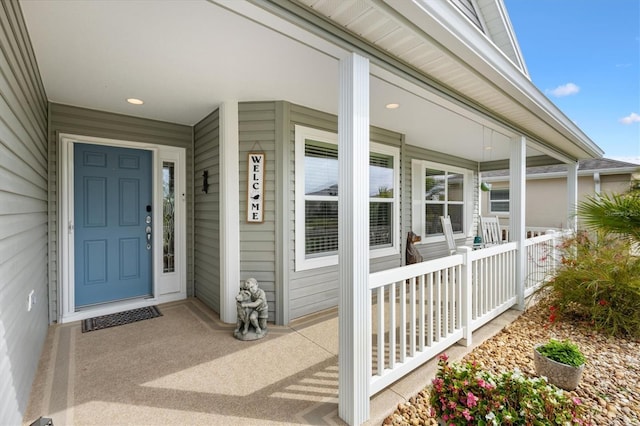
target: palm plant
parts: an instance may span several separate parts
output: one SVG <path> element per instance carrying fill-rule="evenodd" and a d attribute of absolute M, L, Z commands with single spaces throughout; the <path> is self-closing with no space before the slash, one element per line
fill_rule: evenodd
<path fill-rule="evenodd" d="M 602 195 L 599 197 L 589 197 L 585 200 L 579 203 L 577 207 L 577 213 L 583 220 L 584 225 L 589 228 L 607 233 L 612 233 L 621 235 L 627 237 L 636 242 L 640 242 L 640 191 L 634 190 L 624 194 L 618 194 Z"/>
<path fill-rule="evenodd" d="M 562 265 L 558 269 L 556 274 L 546 285 L 552 289 L 551 312 L 550 321 L 554 321 L 557 315 L 566 319 L 585 318 L 596 328 L 614 335 L 627 335 L 637 339 L 640 335 L 640 258 L 637 254 L 640 247 L 640 191 L 636 186 L 632 186 L 632 190 L 623 194 L 613 194 L 589 197 L 577 205 L 577 212 L 582 220 L 582 224 L 596 233 L 590 236 L 586 233 L 579 234 L 563 243 Z"/>

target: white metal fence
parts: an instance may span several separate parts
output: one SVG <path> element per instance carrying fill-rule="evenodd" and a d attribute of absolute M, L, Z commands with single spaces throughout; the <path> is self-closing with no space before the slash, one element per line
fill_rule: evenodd
<path fill-rule="evenodd" d="M 447 257 L 374 273 L 369 276 L 372 307 L 372 374 L 370 384 L 370 396 L 378 392 L 456 343 L 462 340 L 467 344 L 471 344 L 472 332 L 513 306 L 517 303 L 518 283 L 516 277 L 517 242 L 513 242 L 473 251 L 468 247 L 459 248 L 458 253 Z M 563 234 L 554 232 L 549 234 L 527 239 L 525 243 L 526 257 L 524 291 L 525 295 L 529 295 L 555 272 L 557 258 L 555 248 Z"/>

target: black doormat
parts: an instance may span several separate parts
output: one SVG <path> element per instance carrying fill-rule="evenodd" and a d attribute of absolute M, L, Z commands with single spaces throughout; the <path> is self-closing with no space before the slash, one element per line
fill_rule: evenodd
<path fill-rule="evenodd" d="M 113 314 L 96 317 L 88 319 L 82 321 L 82 331 L 83 333 L 106 328 L 127 324 L 157 317 L 162 315 L 157 306 L 150 306 L 117 313 Z"/>

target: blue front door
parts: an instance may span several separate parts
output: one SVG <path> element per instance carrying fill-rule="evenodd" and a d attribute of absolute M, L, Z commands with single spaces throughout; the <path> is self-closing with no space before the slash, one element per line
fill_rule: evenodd
<path fill-rule="evenodd" d="M 74 147 L 74 218 L 75 306 L 79 307 L 137 297 L 152 295 L 152 240 L 152 183 L 151 152 L 145 150 L 76 143 Z"/>

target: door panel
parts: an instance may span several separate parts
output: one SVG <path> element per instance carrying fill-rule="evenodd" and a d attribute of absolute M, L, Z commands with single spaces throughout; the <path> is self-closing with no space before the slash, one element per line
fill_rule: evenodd
<path fill-rule="evenodd" d="M 76 143 L 74 149 L 74 218 L 75 307 L 79 307 L 136 297 L 152 295 L 152 256 L 151 243 L 145 229 L 152 216 L 152 156 L 150 151 L 135 149 Z"/>

